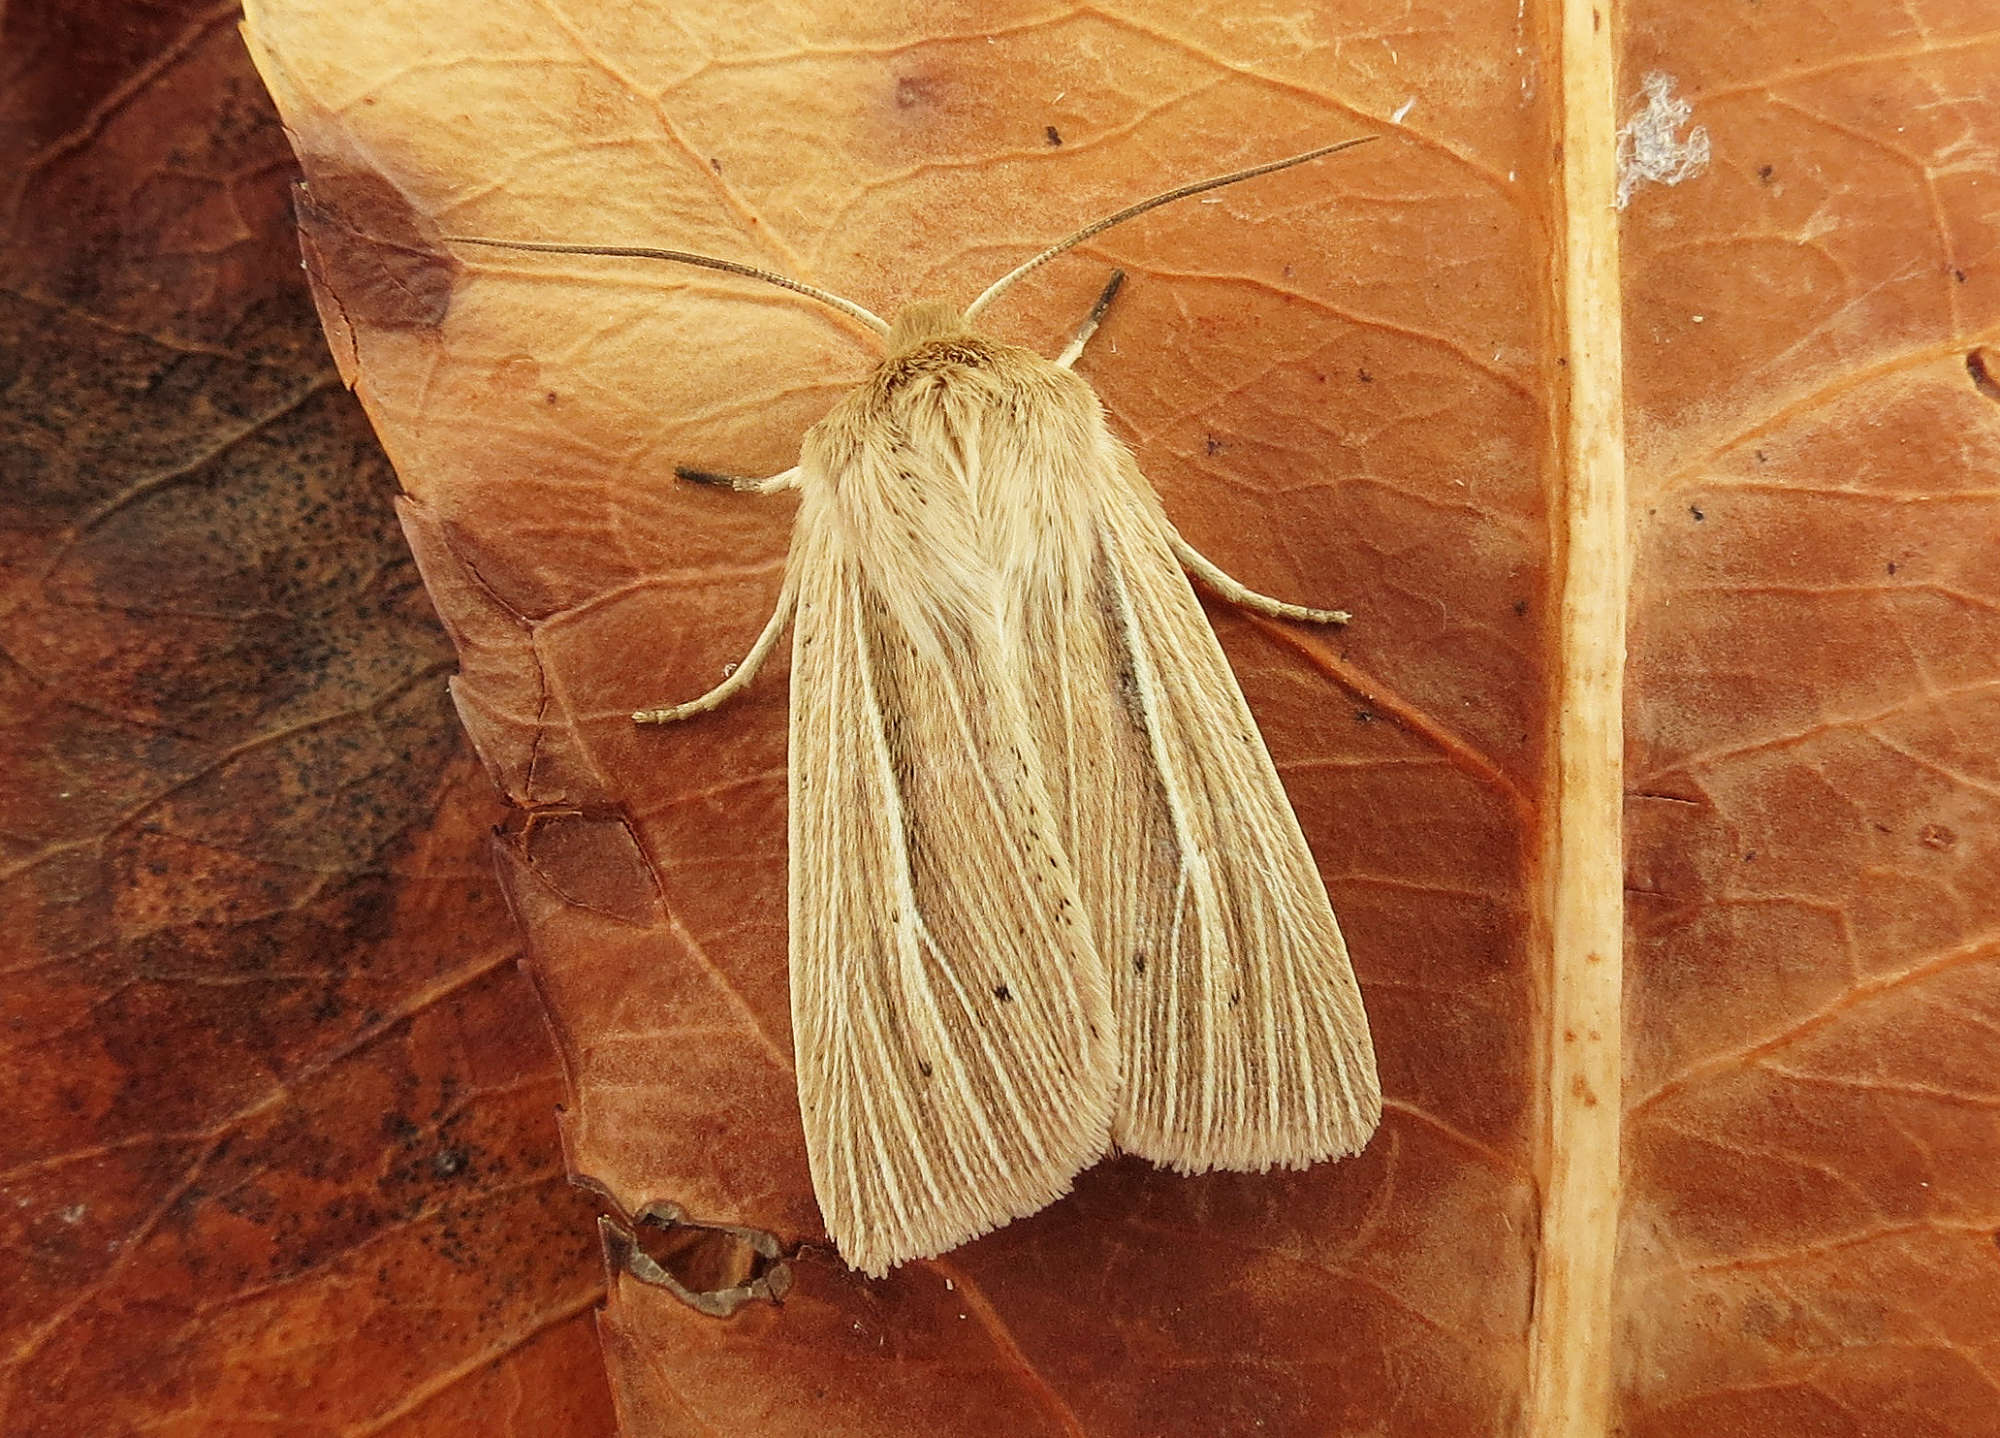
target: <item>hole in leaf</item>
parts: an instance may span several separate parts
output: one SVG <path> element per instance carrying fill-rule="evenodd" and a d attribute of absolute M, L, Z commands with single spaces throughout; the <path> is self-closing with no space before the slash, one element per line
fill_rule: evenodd
<path fill-rule="evenodd" d="M 781 1259 L 776 1238 L 766 1231 L 739 1226 L 690 1222 L 676 1203 L 658 1202 L 645 1206 L 630 1224 L 612 1216 L 600 1216 L 599 1226 L 608 1264 L 646 1283 L 666 1288 L 698 1311 L 716 1317 L 729 1317 L 749 1301 L 780 1302 L 793 1283 L 789 1266 Z"/>

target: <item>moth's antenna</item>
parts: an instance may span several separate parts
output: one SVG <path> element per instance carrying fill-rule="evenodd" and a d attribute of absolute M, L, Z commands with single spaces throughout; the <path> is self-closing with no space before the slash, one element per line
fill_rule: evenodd
<path fill-rule="evenodd" d="M 839 295 L 774 272 L 730 261 L 688 252 L 656 248 L 507 241 L 464 236 L 444 236 L 451 243 L 530 252 L 664 260 L 702 267 L 759 280 L 815 299 L 845 313 L 880 334 L 887 336 L 891 326 L 866 308 Z"/>
<path fill-rule="evenodd" d="M 964 320 L 971 322 L 1004 291 L 1031 272 L 1080 243 L 1116 225 L 1151 210 L 1191 196 L 1284 169 L 1369 142 L 1379 137 L 1365 136 L 1324 146 L 1298 155 L 1185 185 L 1134 204 L 1091 224 L 1056 243 L 994 282 L 965 309 Z"/>

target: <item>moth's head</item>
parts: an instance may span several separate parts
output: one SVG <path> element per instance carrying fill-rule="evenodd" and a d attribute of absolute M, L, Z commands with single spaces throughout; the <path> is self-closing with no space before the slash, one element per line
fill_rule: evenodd
<path fill-rule="evenodd" d="M 907 306 L 899 312 L 890 328 L 886 342 L 887 355 L 891 358 L 907 353 L 934 340 L 968 334 L 972 331 L 960 307 L 946 301 L 918 301 Z"/>

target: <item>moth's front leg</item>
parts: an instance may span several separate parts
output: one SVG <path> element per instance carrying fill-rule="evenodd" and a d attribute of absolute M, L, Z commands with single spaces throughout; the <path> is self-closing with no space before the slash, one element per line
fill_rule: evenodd
<path fill-rule="evenodd" d="M 1089 340 L 1094 335 L 1113 300 L 1118 293 L 1125 279 L 1125 272 L 1121 269 L 1114 269 L 1109 281 L 1071 339 L 1054 362 L 1060 368 L 1072 368 Z"/>
<path fill-rule="evenodd" d="M 798 487 L 798 470 L 797 466 L 773 476 L 758 478 L 731 475 L 684 466 L 676 466 L 676 477 L 685 481 L 724 488 L 739 492 L 771 493 Z"/>
<path fill-rule="evenodd" d="M 678 705 L 634 711 L 633 721 L 642 724 L 671 723 L 716 708 L 750 684 L 789 624 L 796 600 L 796 583 L 789 568 L 774 612 L 747 654 L 722 682 L 703 695 Z M 747 478 L 677 465 L 676 476 L 687 481 L 724 487 L 739 492 L 771 493 L 798 486 L 798 466 L 767 478 Z"/>

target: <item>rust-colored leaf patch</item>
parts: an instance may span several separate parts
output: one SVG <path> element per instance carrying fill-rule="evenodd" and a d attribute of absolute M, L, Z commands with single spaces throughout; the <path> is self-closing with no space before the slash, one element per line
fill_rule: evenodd
<path fill-rule="evenodd" d="M 0 332 L 6 399 L 0 425 L 0 655 L 7 721 L 0 773 L 0 906 L 5 912 L 0 1162 L 0 1428 L 10 1435 L 284 1433 L 607 1433 L 612 1418 L 590 1314 L 603 1285 L 590 1198 L 566 1182 L 552 1121 L 562 1083 L 488 857 L 498 806 L 459 734 L 443 689 L 453 662 L 394 520 L 394 476 L 331 364 L 299 271 L 289 203 L 290 151 L 225 8 L 103 6 L 10 17 Z"/>

